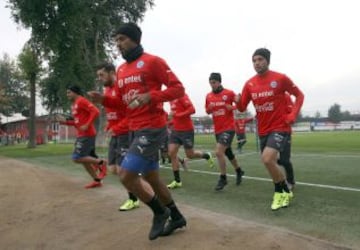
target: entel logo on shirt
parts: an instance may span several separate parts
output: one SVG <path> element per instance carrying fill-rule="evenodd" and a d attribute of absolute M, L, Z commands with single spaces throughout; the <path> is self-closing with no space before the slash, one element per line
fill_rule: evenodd
<path fill-rule="evenodd" d="M 141 75 L 134 75 L 127 77 L 123 79 L 119 79 L 118 84 L 119 88 L 121 88 L 125 85 L 132 83 L 141 83 L 142 81 Z"/>

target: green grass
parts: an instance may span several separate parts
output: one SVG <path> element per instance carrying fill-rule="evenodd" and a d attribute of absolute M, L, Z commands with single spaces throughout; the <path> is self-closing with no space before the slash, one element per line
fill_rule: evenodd
<path fill-rule="evenodd" d="M 181 172 L 183 187 L 172 192 L 178 202 L 234 216 L 248 220 L 280 227 L 349 246 L 356 247 L 360 246 L 360 218 L 359 214 L 360 202 L 360 192 L 308 186 L 298 184 L 295 191 L 295 198 L 289 208 L 274 212 L 270 211 L 270 204 L 273 192 L 273 186 L 271 182 L 256 180 L 245 178 L 241 186 L 237 187 L 233 176 L 229 176 L 229 185 L 222 191 L 217 193 L 213 190 L 218 178 L 218 172 L 208 168 L 205 161 L 189 161 L 190 172 Z M 293 155 L 292 160 L 295 168 L 296 178 L 299 182 L 348 187 L 360 189 L 360 161 L 360 131 L 350 131 L 348 132 L 333 132 L 299 133 L 293 135 Z M 87 177 L 85 171 L 71 162 L 70 157 L 72 150 L 72 145 L 56 144 L 55 145 L 41 146 L 31 150 L 23 146 L 0 147 L 0 155 L 18 158 L 71 175 Z M 269 178 L 256 150 L 255 136 L 249 134 L 244 154 L 237 156 L 246 173 L 246 176 L 255 177 Z M 213 150 L 215 140 L 213 135 L 196 136 L 197 147 L 206 150 Z M 173 179 L 171 168 L 161 168 L 161 175 L 165 182 L 169 182 Z M 116 176 L 109 176 L 106 181 L 108 184 L 119 185 Z M 229 174 L 235 173 L 228 164 Z M 202 171 L 202 173 L 191 172 L 191 170 Z"/>

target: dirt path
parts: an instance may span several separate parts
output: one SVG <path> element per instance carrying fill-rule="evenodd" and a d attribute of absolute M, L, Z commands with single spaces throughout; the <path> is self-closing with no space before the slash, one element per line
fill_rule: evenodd
<path fill-rule="evenodd" d="M 181 204 L 179 206 L 186 216 L 188 221 L 188 227 L 169 237 L 163 237 L 151 242 L 147 238 L 152 215 L 149 209 L 143 203 L 140 209 L 128 212 L 118 212 L 116 208 L 121 200 L 126 197 L 124 190 L 109 185 L 97 190 L 85 190 L 83 186 L 86 180 L 68 176 L 19 161 L 0 157 L 0 249 L 6 250 L 45 249 L 53 250 L 64 249 L 79 250 L 132 249 L 136 250 L 149 249 L 207 249 L 307 249 L 343 249 L 327 242 L 281 230 L 249 222 Z"/>

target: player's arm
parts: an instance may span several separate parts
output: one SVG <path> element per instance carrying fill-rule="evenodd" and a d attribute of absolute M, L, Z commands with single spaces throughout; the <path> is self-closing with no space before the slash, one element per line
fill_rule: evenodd
<path fill-rule="evenodd" d="M 214 105 L 214 104 L 210 102 L 209 97 L 208 95 L 206 98 L 205 107 L 206 113 L 209 114 L 213 113 Z"/>
<path fill-rule="evenodd" d="M 250 93 L 248 89 L 247 88 L 247 84 L 245 84 L 241 93 L 240 92 L 236 98 L 236 108 L 241 112 L 247 111 L 246 110 L 248 105 L 251 99 Z"/>
<path fill-rule="evenodd" d="M 165 85 L 167 87 L 163 90 L 154 90 L 150 91 L 150 100 L 155 103 L 162 102 L 166 102 L 174 100 L 183 97 L 185 93 L 184 87 L 177 77 L 172 71 L 163 59 L 157 57 L 153 61 L 151 65 L 151 69 L 154 73 L 157 81 Z"/>
<path fill-rule="evenodd" d="M 304 101 L 304 95 L 302 91 L 287 77 L 285 75 L 285 83 L 286 91 L 291 95 L 295 96 L 295 98 L 296 98 L 292 108 L 291 113 L 288 114 L 286 119 L 288 123 L 294 123 L 300 111 Z"/>
<path fill-rule="evenodd" d="M 189 116 L 195 113 L 195 108 L 189 98 L 184 98 L 182 103 L 185 108 L 185 110 L 183 112 L 177 113 L 174 114 L 175 117 L 184 117 Z"/>
<path fill-rule="evenodd" d="M 89 114 L 88 119 L 85 123 L 86 124 L 83 124 L 88 126 L 92 124 L 99 115 L 100 114 L 99 110 L 95 105 L 88 101 L 87 100 L 86 102 L 84 98 L 84 104 L 83 105 L 84 109 L 88 111 Z"/>

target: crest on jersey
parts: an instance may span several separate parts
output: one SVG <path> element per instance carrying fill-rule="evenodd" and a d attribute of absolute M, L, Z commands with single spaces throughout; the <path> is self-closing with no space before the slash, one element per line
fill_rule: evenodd
<path fill-rule="evenodd" d="M 136 67 L 139 69 L 143 67 L 145 63 L 143 63 L 145 62 L 141 60 L 137 62 Z"/>
<path fill-rule="evenodd" d="M 227 97 L 229 96 L 225 95 L 223 96 L 222 97 L 223 101 L 225 101 L 229 98 Z"/>
<path fill-rule="evenodd" d="M 276 81 L 272 81 L 270 84 L 270 85 L 272 88 L 276 88 L 278 84 Z"/>

